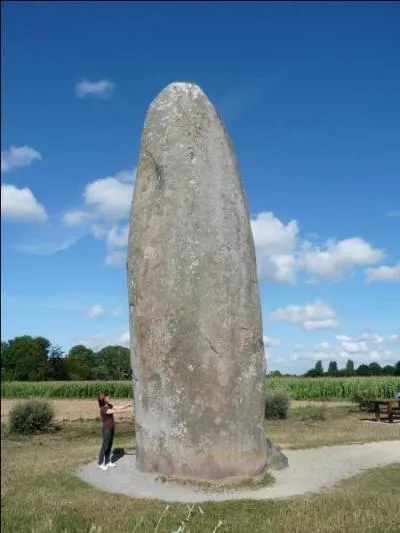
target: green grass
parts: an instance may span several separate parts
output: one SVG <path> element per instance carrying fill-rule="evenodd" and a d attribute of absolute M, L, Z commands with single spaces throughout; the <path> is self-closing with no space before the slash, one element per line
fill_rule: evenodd
<path fill-rule="evenodd" d="M 188 518 L 186 533 L 211 533 L 219 523 L 218 533 L 352 533 L 359 531 L 366 533 L 399 533 L 398 505 L 400 494 L 400 465 L 370 471 L 346 481 L 333 490 L 283 501 L 237 501 L 203 504 L 190 508 L 182 504 L 171 504 L 168 508 L 164 503 L 156 501 L 134 500 L 127 497 L 99 491 L 79 480 L 73 472 L 78 466 L 94 459 L 98 453 L 99 441 L 99 422 L 71 423 L 53 435 L 32 437 L 8 437 L 2 439 L 1 472 L 1 524 L 3 533 L 133 533 L 155 533 L 170 533 L 176 531 L 184 519 Z M 288 419 L 267 425 L 270 437 L 279 444 L 281 435 L 290 435 L 293 447 L 315 443 L 315 437 L 297 409 Z M 131 424 L 118 424 L 115 444 L 128 450 L 134 446 Z M 336 426 L 343 432 L 341 421 L 344 416 L 343 408 L 332 408 Z M 318 429 L 320 434 L 329 424 L 321 422 Z"/>
<path fill-rule="evenodd" d="M 295 378 L 266 378 L 266 384 L 267 390 L 282 389 L 287 391 L 293 400 L 318 400 L 349 399 L 356 396 L 381 397 L 392 397 L 394 393 L 400 389 L 400 377 L 333 378 Z M 106 390 L 115 398 L 132 398 L 132 385 L 130 381 L 116 381 L 100 382 L 91 381 L 87 382 L 1 382 L 1 398 L 23 398 L 36 397 L 85 399 L 94 398 L 101 390 Z"/>

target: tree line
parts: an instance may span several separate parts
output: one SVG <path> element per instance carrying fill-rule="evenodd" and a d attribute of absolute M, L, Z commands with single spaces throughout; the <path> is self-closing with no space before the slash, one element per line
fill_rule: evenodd
<path fill-rule="evenodd" d="M 75 345 L 66 354 L 57 346 L 52 345 L 50 341 L 44 337 L 20 336 L 5 342 L 1 341 L 1 380 L 6 381 L 63 381 L 72 380 L 76 381 L 99 380 L 117 380 L 130 379 L 132 375 L 130 360 L 130 350 L 122 346 L 106 346 L 97 352 L 83 345 Z"/>
<path fill-rule="evenodd" d="M 344 368 L 339 369 L 336 361 L 330 361 L 326 373 L 324 370 L 323 364 L 321 360 L 317 361 L 314 367 L 305 373 L 305 377 L 320 377 L 324 376 L 333 377 L 350 377 L 357 376 L 361 377 L 374 376 L 396 376 L 400 375 L 400 361 L 393 365 L 380 366 L 376 361 L 369 364 L 361 364 L 356 368 L 354 363 L 350 358 Z"/>
<path fill-rule="evenodd" d="M 130 350 L 122 345 L 106 346 L 97 352 L 83 345 L 75 345 L 66 353 L 43 337 L 19 336 L 6 342 L 1 341 L 1 379 L 5 381 L 63 381 L 116 380 L 131 379 L 132 375 L 130 360 Z M 322 361 L 317 361 L 314 367 L 306 372 L 303 376 L 312 377 L 393 376 L 400 376 L 400 361 L 393 365 L 388 365 L 381 367 L 378 363 L 362 364 L 356 368 L 352 360 L 348 360 L 345 368 L 339 369 L 336 361 L 331 361 L 325 373 Z M 274 371 L 268 375 L 278 377 L 283 375 L 278 371 Z"/>

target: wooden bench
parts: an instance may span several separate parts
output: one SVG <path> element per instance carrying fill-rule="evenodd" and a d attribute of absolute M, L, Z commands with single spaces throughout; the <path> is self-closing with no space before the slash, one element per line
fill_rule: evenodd
<path fill-rule="evenodd" d="M 375 417 L 375 421 L 378 422 L 381 420 L 381 415 L 387 415 L 388 421 L 392 424 L 395 418 L 400 418 L 400 399 L 374 399 L 376 400 L 369 401 L 365 409 L 368 413 L 374 413 Z"/>

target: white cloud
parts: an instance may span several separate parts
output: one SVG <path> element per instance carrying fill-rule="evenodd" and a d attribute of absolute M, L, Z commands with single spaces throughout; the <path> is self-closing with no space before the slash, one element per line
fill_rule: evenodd
<path fill-rule="evenodd" d="M 99 317 L 104 314 L 104 309 L 101 305 L 97 304 L 93 306 L 87 311 L 86 317 L 90 319 L 95 319 Z"/>
<path fill-rule="evenodd" d="M 95 180 L 87 184 L 84 191 L 83 196 L 86 209 L 81 209 L 70 211 L 64 214 L 64 224 L 72 226 L 81 224 L 89 219 L 93 219 L 96 227 L 101 228 L 105 225 L 113 224 L 116 221 L 127 218 L 130 212 L 131 203 L 133 194 L 135 175 L 135 171 L 130 171 L 124 170 L 115 175 Z"/>
<path fill-rule="evenodd" d="M 385 340 L 382 336 L 375 333 L 367 332 L 363 332 L 359 337 L 360 340 L 375 344 L 381 344 L 386 341 Z M 390 336 L 390 340 L 396 338 L 396 334 L 394 334 Z"/>
<path fill-rule="evenodd" d="M 388 363 L 396 361 L 400 354 L 393 351 L 393 338 L 395 335 L 384 337 L 375 333 L 365 332 L 360 335 L 353 338 L 348 336 L 342 335 L 337 336 L 336 338 L 339 343 L 335 348 L 336 353 L 343 358 L 348 358 L 349 355 L 354 356 L 362 361 L 370 362 L 374 361 Z"/>
<path fill-rule="evenodd" d="M 400 262 L 393 266 L 384 265 L 374 268 L 370 268 L 366 269 L 365 274 L 365 280 L 367 283 L 380 282 L 385 282 L 400 283 Z"/>
<path fill-rule="evenodd" d="M 285 321 L 300 325 L 304 329 L 309 330 L 326 329 L 335 327 L 338 325 L 337 314 L 328 305 L 323 302 L 316 300 L 315 302 L 302 306 L 292 305 L 285 308 L 276 309 L 269 314 L 268 319 L 271 321 Z"/>
<path fill-rule="evenodd" d="M 113 250 L 108 252 L 105 258 L 105 265 L 110 266 L 120 266 L 125 264 L 127 255 L 126 250 L 122 251 L 123 250 Z"/>
<path fill-rule="evenodd" d="M 29 188 L 23 188 L 19 189 L 13 185 L 1 185 L 1 214 L 2 218 L 12 221 L 31 222 L 43 222 L 47 220 L 48 216 L 43 205 L 38 202 Z"/>
<path fill-rule="evenodd" d="M 301 256 L 300 261 L 300 266 L 311 276 L 311 280 L 336 279 L 357 266 L 362 266 L 376 263 L 382 260 L 385 256 L 384 250 L 374 248 L 367 242 L 359 237 L 353 237 L 336 242 L 330 238 L 322 247 L 312 246 L 306 243 L 304 251 Z"/>
<path fill-rule="evenodd" d="M 16 168 L 29 166 L 36 160 L 41 160 L 41 154 L 36 150 L 28 146 L 23 146 L 19 147 L 12 145 L 9 149 L 1 152 L 1 172 L 9 172 Z"/>
<path fill-rule="evenodd" d="M 285 224 L 271 212 L 262 212 L 250 220 L 256 249 L 258 274 L 260 280 L 281 283 L 295 283 L 299 271 L 303 270 L 309 277 L 309 281 L 323 281 L 337 279 L 359 267 L 375 264 L 384 259 L 386 253 L 382 250 L 375 248 L 370 244 L 360 237 L 352 237 L 337 241 L 333 239 L 329 239 L 319 244 L 312 242 L 309 234 L 306 239 L 300 237 L 299 224 L 297 220 L 292 220 Z M 317 236 L 311 234 L 313 242 L 317 240 Z"/>
<path fill-rule="evenodd" d="M 115 175 L 115 178 L 124 183 L 129 183 L 131 184 L 135 182 L 136 178 L 137 169 L 135 168 L 132 170 L 125 170 L 121 171 Z"/>
<path fill-rule="evenodd" d="M 63 215 L 63 222 L 65 226 L 69 226 L 71 227 L 80 225 L 86 221 L 91 218 L 91 214 L 87 212 L 79 210 L 75 210 L 77 211 L 72 211 L 68 212 Z"/>
<path fill-rule="evenodd" d="M 129 228 L 127 222 L 130 212 L 136 174 L 136 170 L 123 170 L 115 175 L 93 181 L 86 186 L 83 195 L 85 206 L 81 209 L 70 211 L 64 214 L 63 223 L 67 226 L 78 226 L 90 222 L 90 231 L 95 238 L 105 239 L 107 250 L 105 261 L 105 265 L 120 265 L 125 262 Z"/>
<path fill-rule="evenodd" d="M 129 347 L 130 341 L 130 336 L 129 329 L 122 334 L 122 335 L 117 338 L 117 344 Z"/>
<path fill-rule="evenodd" d="M 264 346 L 267 348 L 280 346 L 280 340 L 278 339 L 266 336 L 263 336 Z"/>
<path fill-rule="evenodd" d="M 369 344 L 366 339 L 362 338 L 353 339 L 345 335 L 337 335 L 336 338 L 340 345 L 340 349 L 344 351 L 347 354 L 363 354 L 368 353 L 369 349 Z"/>
<path fill-rule="evenodd" d="M 92 349 L 96 351 L 101 349 L 106 346 L 113 346 L 117 345 L 127 347 L 129 348 L 129 331 L 125 331 L 119 334 L 114 334 L 107 332 L 103 331 L 92 335 L 86 338 L 77 339 L 72 341 L 75 344 L 81 344 Z"/>
<path fill-rule="evenodd" d="M 298 221 L 293 219 L 286 223 L 282 221 L 271 212 L 262 212 L 251 218 L 251 225 L 256 251 L 258 276 L 260 281 L 291 284 L 296 283 L 298 273 L 302 271 L 308 275 L 310 281 L 323 281 L 341 278 L 342 274 L 350 273 L 357 267 L 372 265 L 382 260 L 385 256 L 385 251 L 376 248 L 360 237 L 353 237 L 337 241 L 330 239 L 318 245 L 318 236 L 309 233 L 306 239 L 301 238 Z M 136 170 L 132 171 L 124 170 L 115 175 L 95 180 L 87 184 L 83 194 L 85 204 L 84 208 L 69 212 L 64 215 L 64 224 L 71 226 L 83 224 L 89 221 L 91 225 L 91 232 L 97 238 L 105 239 L 107 247 L 105 264 L 112 265 L 125 263 L 128 232 L 127 222 L 130 212 L 136 174 Z M 304 324 L 309 329 L 332 327 L 337 324 L 328 317 L 324 322 Z"/>
<path fill-rule="evenodd" d="M 133 183 L 123 181 L 117 176 L 95 180 L 87 185 L 84 194 L 85 204 L 92 205 L 98 214 L 105 218 L 117 220 L 128 216 L 131 204 L 133 191 Z"/>
<path fill-rule="evenodd" d="M 393 210 L 395 211 L 391 211 L 387 213 L 387 216 L 392 217 L 400 217 L 400 210 Z"/>
<path fill-rule="evenodd" d="M 104 100 L 110 99 L 115 88 L 115 84 L 108 80 L 102 80 L 93 82 L 86 80 L 82 80 L 75 85 L 75 93 L 79 98 L 83 98 L 87 96 L 94 96 Z"/>
<path fill-rule="evenodd" d="M 315 345 L 316 350 L 321 351 L 326 351 L 331 349 L 331 345 L 329 342 L 325 341 L 320 341 L 322 342 L 317 343 L 316 347 Z M 302 345 L 299 349 L 303 349 Z"/>
<path fill-rule="evenodd" d="M 127 225 L 120 227 L 116 225 L 106 232 L 107 253 L 105 260 L 105 265 L 112 266 L 117 266 L 122 265 L 126 262 L 127 252 L 126 247 L 128 242 L 128 238 L 129 226 Z"/>
<path fill-rule="evenodd" d="M 99 350 L 105 346 L 115 344 L 110 338 L 106 332 L 101 332 L 94 334 L 87 338 L 83 339 L 73 340 L 74 344 L 79 345 L 83 345 L 95 351 Z"/>
<path fill-rule="evenodd" d="M 115 248 L 124 247 L 128 245 L 129 224 L 122 227 L 115 225 L 108 231 L 106 239 L 107 239 L 107 245 L 111 248 Z"/>
<path fill-rule="evenodd" d="M 299 230 L 297 220 L 292 220 L 286 225 L 282 222 L 270 212 L 258 214 L 255 218 L 251 220 L 251 225 L 256 249 L 257 259 L 258 273 L 261 280 L 271 281 L 283 283 L 294 283 L 296 279 L 296 264 L 295 253 L 296 241 Z"/>
<path fill-rule="evenodd" d="M 400 334 L 395 334 L 397 333 L 390 335 L 389 343 L 393 345 L 399 345 L 400 347 Z"/>
<path fill-rule="evenodd" d="M 41 242 L 33 244 L 27 244 L 17 245 L 16 248 L 20 251 L 32 255 L 52 255 L 61 251 L 66 250 L 78 242 L 80 238 L 78 237 L 68 239 L 55 241 Z"/>
<path fill-rule="evenodd" d="M 326 329 L 333 328 L 338 326 L 338 321 L 335 319 L 325 319 L 321 320 L 313 320 L 305 321 L 303 325 L 303 327 L 307 330 L 311 330 Z"/>
<path fill-rule="evenodd" d="M 343 366 L 348 359 L 354 360 L 357 364 L 364 363 L 379 362 L 381 365 L 390 364 L 397 361 L 400 355 L 398 351 L 394 351 L 394 347 L 393 338 L 397 338 L 397 334 L 390 335 L 386 338 L 375 333 L 365 332 L 360 335 L 353 337 L 346 335 L 337 335 L 334 342 L 323 341 L 310 348 L 302 346 L 295 347 L 292 354 L 291 359 L 295 361 L 315 361 L 319 360 L 326 361 L 334 360 L 338 361 L 339 366 Z"/>
<path fill-rule="evenodd" d="M 275 338 L 269 337 L 264 335 L 263 337 L 264 347 L 264 351 L 266 367 L 266 372 L 269 372 L 268 368 L 273 367 L 283 362 L 282 357 L 276 357 L 274 354 L 272 348 L 280 346 L 280 340 Z M 272 355 L 271 356 L 271 351 L 272 351 Z"/>

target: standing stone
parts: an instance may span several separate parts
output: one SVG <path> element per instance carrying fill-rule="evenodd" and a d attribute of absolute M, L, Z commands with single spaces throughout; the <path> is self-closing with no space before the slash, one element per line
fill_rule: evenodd
<path fill-rule="evenodd" d="M 173 476 L 206 479 L 222 479 L 234 476 L 255 476 L 263 473 L 268 460 L 264 426 L 265 362 L 255 252 L 247 205 L 232 144 L 214 107 L 199 87 L 191 83 L 172 83 L 159 94 L 149 108 L 144 125 L 131 215 L 128 251 L 128 276 L 132 364 L 135 381 L 137 468 L 141 471 Z"/>

